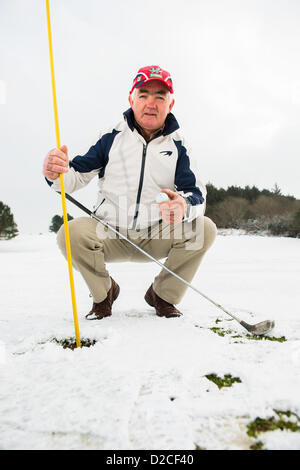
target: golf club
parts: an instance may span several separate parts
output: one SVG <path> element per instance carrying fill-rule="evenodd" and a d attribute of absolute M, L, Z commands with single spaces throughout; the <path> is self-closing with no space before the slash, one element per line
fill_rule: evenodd
<path fill-rule="evenodd" d="M 134 247 L 165 270 L 196 292 L 210 302 L 220 309 L 243 326 L 249 332 L 254 335 L 264 335 L 270 332 L 275 326 L 275 322 L 271 320 L 267 320 L 256 324 L 249 324 L 239 318 L 225 309 L 224 307 L 213 300 L 199 290 L 191 284 L 168 268 L 162 263 L 158 260 L 153 257 L 148 253 L 131 241 L 124 235 L 111 226 L 106 222 L 102 220 L 98 217 L 90 210 L 84 206 L 67 193 L 66 196 L 67 199 L 100 223 L 109 229 Z"/>

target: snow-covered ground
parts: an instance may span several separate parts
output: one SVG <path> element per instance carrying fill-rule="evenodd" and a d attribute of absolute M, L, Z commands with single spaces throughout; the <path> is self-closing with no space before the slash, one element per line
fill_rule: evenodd
<path fill-rule="evenodd" d="M 0 449 L 193 449 L 197 446 L 208 449 L 248 449 L 256 440 L 247 435 L 247 424 L 257 417 L 266 418 L 274 415 L 274 409 L 300 413 L 300 239 L 245 236 L 218 236 L 215 244 L 204 260 L 193 282 L 199 289 L 247 321 L 255 323 L 270 318 L 277 322 L 271 336 L 286 336 L 286 343 L 250 340 L 242 327 L 193 291 L 189 290 L 179 307 L 185 313 L 183 318 L 169 319 L 159 318 L 143 299 L 145 292 L 160 267 L 152 263 L 134 264 L 110 264 L 110 273 L 121 286 L 121 293 L 113 308 L 113 316 L 101 321 L 88 322 L 83 318 L 92 305 L 87 289 L 79 274 L 74 272 L 81 338 L 97 339 L 96 346 L 72 351 L 52 342 L 52 338 L 62 339 L 74 335 L 73 320 L 66 263 L 57 248 L 54 234 L 22 236 L 13 240 L 0 242 L 0 277 L 1 281 L 0 320 Z M 258 435 L 267 449 L 300 449 L 300 433 L 276 431 Z M 228 373 L 242 381 L 221 390 L 204 376 L 214 373 L 221 377 Z M 212 331 L 212 326 L 234 332 L 223 337 Z"/>

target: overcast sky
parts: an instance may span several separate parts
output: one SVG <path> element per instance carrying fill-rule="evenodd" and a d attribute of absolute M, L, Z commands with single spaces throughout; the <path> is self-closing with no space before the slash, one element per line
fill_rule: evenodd
<path fill-rule="evenodd" d="M 100 130 L 118 122 L 128 107 L 128 93 L 138 68 L 147 65 L 159 65 L 172 73 L 176 101 L 173 111 L 191 145 L 204 183 L 211 182 L 216 186 L 249 185 L 272 189 L 276 181 L 283 193 L 300 197 L 300 166 L 299 159 L 300 135 L 300 0 L 174 0 L 170 2 L 130 0 L 103 1 L 99 0 L 50 0 L 56 81 L 61 141 L 68 145 L 71 157 L 85 153 L 97 140 Z M 53 214 L 62 213 L 60 199 L 44 182 L 41 171 L 44 157 L 48 150 L 56 146 L 51 89 L 45 0 L 0 0 L 0 134 L 1 180 L 0 199 L 11 207 L 20 231 L 30 233 L 47 232 Z M 96 197 L 96 178 L 87 188 L 76 193 L 76 197 L 91 208 Z M 68 204 L 68 211 L 74 216 L 83 214 Z"/>

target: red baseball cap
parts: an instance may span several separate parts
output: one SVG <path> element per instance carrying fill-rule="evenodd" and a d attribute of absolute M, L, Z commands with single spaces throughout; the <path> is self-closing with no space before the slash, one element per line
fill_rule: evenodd
<path fill-rule="evenodd" d="M 171 79 L 170 73 L 162 69 L 156 65 L 151 65 L 153 66 L 148 66 L 140 68 L 136 76 L 133 81 L 133 85 L 130 91 L 130 95 L 134 89 L 140 87 L 141 85 L 153 80 L 159 81 L 165 84 L 165 85 L 172 94 L 174 93 L 173 88 L 172 77 Z"/>

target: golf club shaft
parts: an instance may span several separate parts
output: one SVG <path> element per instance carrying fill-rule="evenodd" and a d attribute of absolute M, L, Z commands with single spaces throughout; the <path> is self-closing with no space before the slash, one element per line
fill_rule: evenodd
<path fill-rule="evenodd" d="M 100 223 L 106 227 L 117 235 L 121 238 L 126 241 L 136 249 L 142 253 L 176 278 L 192 289 L 196 292 L 214 305 L 219 308 L 228 315 L 240 323 L 242 323 L 240 319 L 228 311 L 221 305 L 217 303 L 199 290 L 190 283 L 177 274 L 171 270 L 158 260 L 152 256 L 133 242 L 109 224 L 98 217 L 90 210 L 84 206 L 67 193 L 66 196 L 67 199 Z"/>

